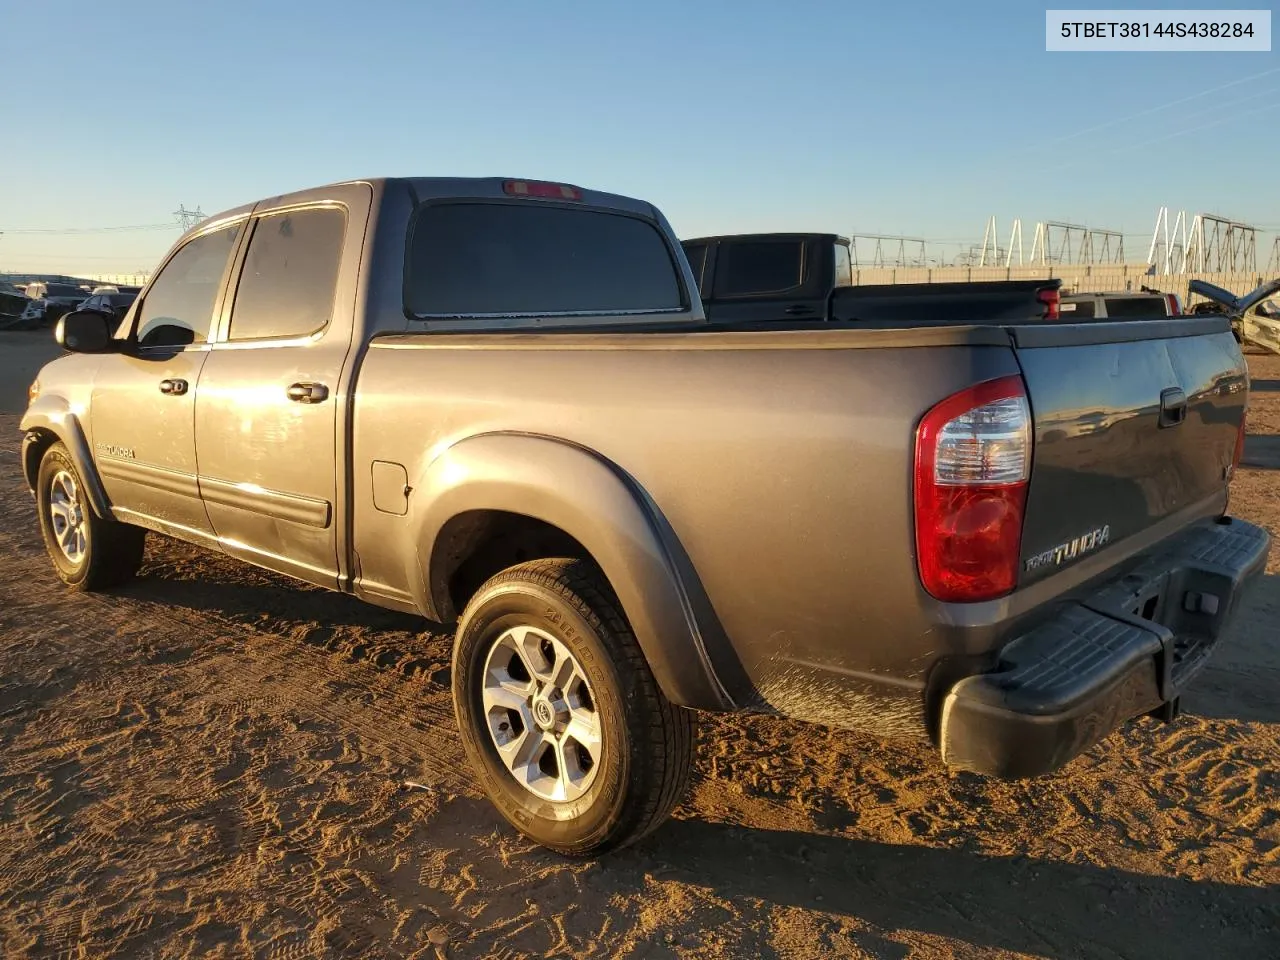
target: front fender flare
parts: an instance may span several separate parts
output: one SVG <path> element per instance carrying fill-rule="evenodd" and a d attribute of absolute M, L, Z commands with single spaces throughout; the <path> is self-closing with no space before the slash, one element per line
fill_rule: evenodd
<path fill-rule="evenodd" d="M 583 545 L 608 578 L 659 685 L 669 700 L 679 705 L 705 709 L 732 709 L 733 701 L 717 677 L 707 651 L 704 631 L 720 629 L 691 568 L 682 571 L 675 557 L 683 555 L 655 506 L 631 478 L 606 460 L 583 448 L 556 439 L 524 434 L 486 434 L 461 441 L 440 453 L 428 463 L 414 488 L 410 510 L 419 552 L 409 582 L 415 584 L 420 607 L 437 615 L 449 605 L 432 571 L 442 560 L 436 550 L 440 532 L 450 520 L 469 511 L 496 510 L 532 517 L 561 529 Z"/>
<path fill-rule="evenodd" d="M 96 516 L 105 519 L 114 519 L 108 498 L 95 465 L 79 419 L 64 398 L 54 395 L 45 395 L 37 398 L 22 417 L 19 426 L 24 435 L 23 458 L 24 475 L 29 487 L 34 490 L 39 466 L 39 460 L 26 456 L 30 445 L 48 436 L 62 442 L 67 449 L 82 479 L 90 505 Z"/>

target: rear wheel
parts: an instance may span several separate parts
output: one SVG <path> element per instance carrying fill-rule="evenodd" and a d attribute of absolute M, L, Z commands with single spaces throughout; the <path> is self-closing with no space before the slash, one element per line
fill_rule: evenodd
<path fill-rule="evenodd" d="M 63 443 L 56 443 L 44 453 L 37 479 L 37 500 L 41 530 L 47 551 L 58 575 L 67 585 L 79 590 L 92 591 L 122 584 L 133 577 L 141 564 L 145 534 L 140 528 L 97 517 L 85 497 L 83 480 Z"/>
<path fill-rule="evenodd" d="M 489 798 L 512 825 L 534 841 L 567 855 L 588 856 L 633 843 L 661 824 L 684 794 L 691 767 L 693 735 L 692 713 L 671 704 L 662 694 L 605 578 L 593 565 L 577 559 L 531 561 L 504 571 L 486 583 L 467 606 L 459 625 L 453 659 L 453 696 L 464 748 Z"/>

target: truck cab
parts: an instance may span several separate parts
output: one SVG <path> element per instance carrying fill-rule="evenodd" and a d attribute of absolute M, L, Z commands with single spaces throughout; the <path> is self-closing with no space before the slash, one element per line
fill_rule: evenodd
<path fill-rule="evenodd" d="M 709 320 L 730 316 L 744 321 L 776 319 L 779 315 L 796 319 L 824 317 L 832 289 L 853 285 L 849 240 L 834 234 L 780 233 L 695 238 L 681 242 L 694 273 Z"/>

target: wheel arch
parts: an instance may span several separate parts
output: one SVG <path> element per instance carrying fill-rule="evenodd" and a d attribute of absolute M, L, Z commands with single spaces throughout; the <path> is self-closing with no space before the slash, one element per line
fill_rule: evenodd
<path fill-rule="evenodd" d="M 20 421 L 20 428 L 23 432 L 22 463 L 23 474 L 30 490 L 35 490 L 41 461 L 45 453 L 53 444 L 60 442 L 66 447 L 81 477 L 91 507 L 98 518 L 114 519 L 108 498 L 92 458 L 89 446 L 78 418 L 65 400 L 56 396 L 40 396 L 29 408 Z"/>
<path fill-rule="evenodd" d="M 731 709 L 734 704 L 708 654 L 707 639 L 723 636 L 698 579 L 656 506 L 631 477 L 594 452 L 557 439 L 525 434 L 487 434 L 463 440 L 438 454 L 423 471 L 412 493 L 410 510 L 418 552 L 411 578 L 420 608 L 444 623 L 456 620 L 461 604 L 453 574 L 489 541 L 476 533 L 495 518 L 523 524 L 548 537 L 557 548 L 548 556 L 567 555 L 594 561 L 609 581 L 659 685 L 669 700 L 681 706 L 716 710 Z"/>

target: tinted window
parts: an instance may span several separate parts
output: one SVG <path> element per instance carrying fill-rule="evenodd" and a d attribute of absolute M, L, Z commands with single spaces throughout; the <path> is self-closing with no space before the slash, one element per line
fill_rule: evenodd
<path fill-rule="evenodd" d="M 229 334 L 230 340 L 301 337 L 318 331 L 330 322 L 346 225 L 344 212 L 335 208 L 313 208 L 266 216 L 259 220 L 252 235 L 234 301 Z"/>
<path fill-rule="evenodd" d="M 1147 297 L 1108 298 L 1105 302 L 1108 319 L 1132 317 L 1145 317 L 1162 316 L 1167 314 L 1167 307 L 1162 297 Z"/>
<path fill-rule="evenodd" d="M 193 239 L 180 249 L 158 275 L 148 293 L 139 314 L 137 336 L 140 345 L 178 346 L 207 341 L 211 325 L 212 312 L 228 261 L 242 225 L 238 224 Z"/>
<path fill-rule="evenodd" d="M 707 253 L 707 246 L 702 244 L 684 246 L 684 251 L 689 262 L 700 292 L 702 291 Z"/>
<path fill-rule="evenodd" d="M 1075 319 L 1090 319 L 1095 317 L 1095 300 L 1091 299 L 1065 302 L 1060 304 L 1060 312 L 1064 319 L 1068 320 Z"/>
<path fill-rule="evenodd" d="M 715 285 L 717 297 L 726 297 L 785 292 L 799 286 L 802 280 L 803 245 L 801 241 L 751 242 L 721 243 L 718 254 Z"/>
<path fill-rule="evenodd" d="M 683 307 L 676 267 L 661 233 L 652 224 L 632 217 L 596 211 L 529 204 L 450 203 L 423 207 L 414 226 L 407 266 L 406 303 L 413 314 L 446 316 L 673 311 Z"/>
<path fill-rule="evenodd" d="M 841 243 L 836 243 L 834 248 L 835 252 L 835 275 L 834 286 L 852 286 L 852 269 L 849 248 Z"/>
<path fill-rule="evenodd" d="M 45 296 L 50 297 L 83 297 L 87 292 L 76 286 L 63 284 L 48 284 L 45 291 Z"/>

